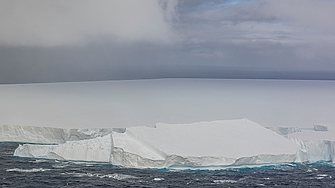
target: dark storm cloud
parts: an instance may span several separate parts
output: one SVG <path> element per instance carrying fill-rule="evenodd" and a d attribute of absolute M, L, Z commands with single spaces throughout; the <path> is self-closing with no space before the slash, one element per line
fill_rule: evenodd
<path fill-rule="evenodd" d="M 89 1 L 50 1 L 30 0 L 26 9 L 27 1 L 14 0 L 0 2 L 8 7 L 1 11 L 0 23 L 3 28 L 0 32 L 0 83 L 76 81 L 180 77 L 215 78 L 279 78 L 302 79 L 334 79 L 335 60 L 335 23 L 332 17 L 335 6 L 335 1 L 291 0 L 274 1 L 260 0 L 191 0 L 129 1 L 100 1 L 92 7 Z M 35 10 L 38 4 L 40 9 Z"/>
<path fill-rule="evenodd" d="M 271 71 L 275 70 L 282 71 L 334 71 L 335 69 L 332 59 L 335 58 L 329 49 L 334 49 L 334 32 L 331 30 L 333 26 L 331 16 L 335 3 L 330 1 L 322 1 L 318 2 L 314 1 L 258 1 L 226 1 L 218 3 L 212 3 L 212 1 L 197 1 L 197 4 L 190 5 L 191 9 L 185 9 L 184 14 L 180 15 L 180 21 L 179 26 L 185 34 L 186 42 L 192 49 L 193 55 L 200 56 L 208 56 L 220 58 L 222 67 L 227 66 L 233 66 L 237 67 Z"/>
<path fill-rule="evenodd" d="M 180 8 L 177 10 L 181 10 L 183 13 L 181 16 L 184 21 L 195 22 L 199 23 L 204 22 L 210 23 L 213 22 L 218 22 L 220 23 L 225 22 L 229 22 L 233 24 L 237 24 L 241 22 L 251 21 L 258 22 L 272 22 L 276 20 L 276 19 L 273 15 L 269 15 L 263 12 L 258 10 L 265 5 L 262 3 L 254 3 L 251 1 L 221 0 L 223 1 L 205 1 L 207 2 L 201 1 L 182 1 Z"/>

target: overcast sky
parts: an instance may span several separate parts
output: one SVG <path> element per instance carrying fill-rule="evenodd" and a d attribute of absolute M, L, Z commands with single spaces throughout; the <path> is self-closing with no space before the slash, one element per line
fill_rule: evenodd
<path fill-rule="evenodd" d="M 185 77 L 208 78 L 256 78 L 335 79 L 335 0 L 169 0 L 4 0 L 0 0 L 0 83 L 17 83 L 129 79 Z"/>

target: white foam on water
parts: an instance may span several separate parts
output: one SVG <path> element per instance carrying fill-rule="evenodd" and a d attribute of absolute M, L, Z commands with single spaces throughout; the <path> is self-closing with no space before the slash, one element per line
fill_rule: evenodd
<path fill-rule="evenodd" d="M 106 174 L 108 175 L 100 174 L 84 173 L 71 173 L 65 172 L 67 173 L 60 173 L 63 175 L 72 175 L 76 177 L 89 177 L 106 178 L 112 178 L 118 180 L 132 179 L 139 178 L 134 176 L 129 175 L 119 174 Z"/>
<path fill-rule="evenodd" d="M 163 178 L 155 178 L 152 180 L 157 181 L 161 181 L 166 179 Z"/>
<path fill-rule="evenodd" d="M 119 174 L 108 174 L 107 177 L 119 180 L 130 179 L 139 178 L 134 176 L 129 175 Z"/>
<path fill-rule="evenodd" d="M 325 174 L 319 174 L 316 176 L 323 177 L 327 177 L 329 175 Z"/>
<path fill-rule="evenodd" d="M 231 183 L 237 183 L 237 181 L 235 180 L 214 180 L 212 181 L 216 184 Z"/>
<path fill-rule="evenodd" d="M 50 162 L 47 160 L 42 160 L 44 159 L 41 160 L 29 161 L 33 163 L 37 163 Z"/>
<path fill-rule="evenodd" d="M 45 169 L 41 168 L 37 169 L 23 169 L 15 168 L 13 169 L 8 169 L 5 171 L 10 172 L 42 172 L 52 170 L 50 169 Z"/>
<path fill-rule="evenodd" d="M 58 164 L 56 165 L 52 165 L 53 168 L 64 168 L 70 165 L 66 164 Z"/>

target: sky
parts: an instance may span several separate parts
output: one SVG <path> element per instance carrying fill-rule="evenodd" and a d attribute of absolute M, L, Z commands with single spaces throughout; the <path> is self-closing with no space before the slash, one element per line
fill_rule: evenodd
<path fill-rule="evenodd" d="M 191 123 L 205 121 L 241 119 L 245 118 L 267 127 L 298 127 L 313 128 L 313 125 L 324 125 L 335 130 L 335 82 L 320 80 L 313 81 L 289 80 L 248 80 L 236 79 L 232 80 L 214 79 L 150 79 L 144 80 L 110 81 L 25 84 L 0 84 L 0 125 L 12 125 L 69 128 L 91 128 L 147 126 L 152 127 L 159 122 L 173 124 Z"/>
<path fill-rule="evenodd" d="M 158 78 L 268 78 L 291 79 L 335 79 L 335 21 L 334 16 L 335 0 L 140 0 L 56 0 L 0 0 L 0 84 L 15 83 L 114 80 Z"/>

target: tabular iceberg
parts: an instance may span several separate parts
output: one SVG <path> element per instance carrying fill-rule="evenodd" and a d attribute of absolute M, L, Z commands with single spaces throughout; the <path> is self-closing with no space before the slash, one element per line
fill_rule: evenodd
<path fill-rule="evenodd" d="M 79 161 L 103 162 L 130 168 L 193 168 L 232 167 L 244 165 L 272 164 L 311 161 L 334 161 L 334 143 L 330 141 L 322 141 L 304 140 L 290 136 L 307 130 L 296 128 L 267 128 L 246 119 L 230 120 L 194 123 L 190 124 L 169 124 L 157 123 L 155 127 L 133 127 L 125 129 L 70 129 L 72 130 L 33 127 L 27 128 L 15 126 L 0 126 L 0 134 L 5 135 L 4 131 L 16 134 L 1 139 L 7 141 L 23 141 L 33 143 L 39 142 L 56 143 L 55 145 L 24 144 L 19 146 L 14 153 L 15 156 Z M 328 128 L 317 126 L 318 133 L 325 133 Z"/>
<path fill-rule="evenodd" d="M 217 166 L 233 166 L 244 165 L 281 163 L 290 162 L 300 162 L 300 154 L 298 145 L 271 131 L 253 122 L 245 119 L 239 120 L 216 121 L 210 122 L 201 122 L 190 124 L 177 124 L 173 125 L 158 123 L 154 128 L 144 127 L 135 127 L 129 128 L 123 133 L 117 133 L 113 135 L 114 143 L 114 150 L 111 159 L 112 164 L 136 168 L 193 168 Z M 139 143 L 141 143 L 139 147 L 133 147 Z"/>

